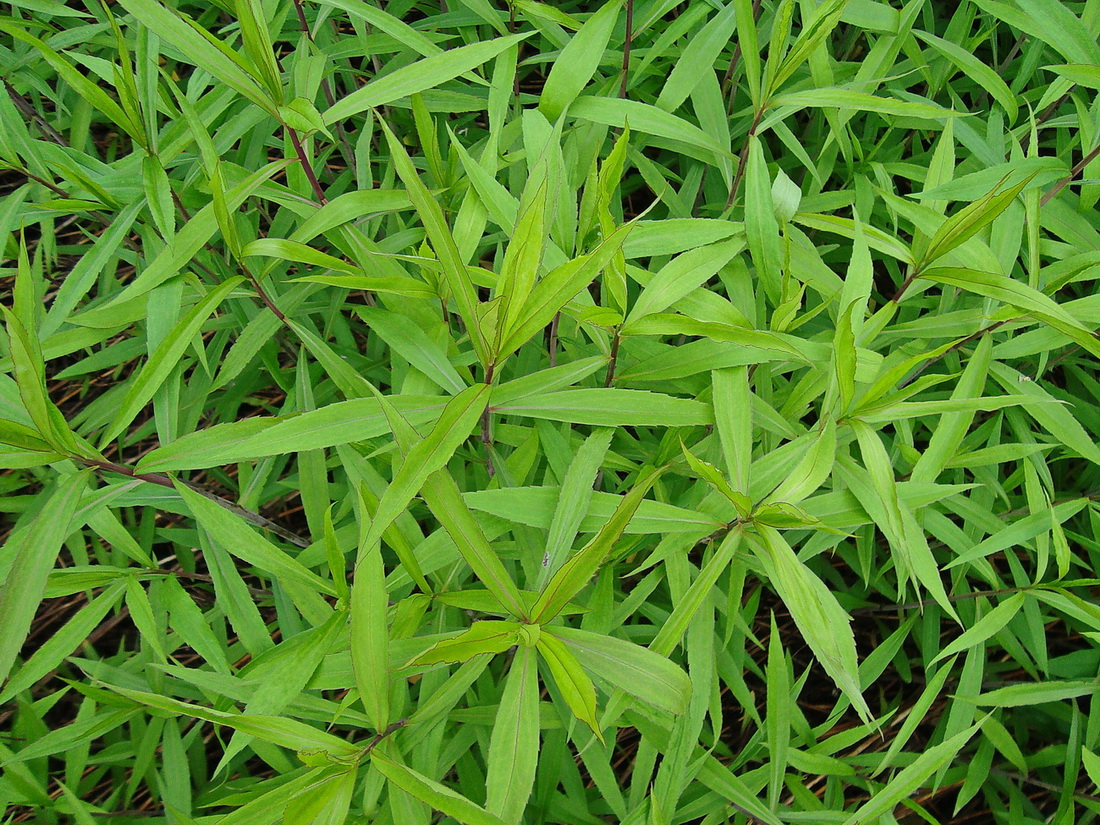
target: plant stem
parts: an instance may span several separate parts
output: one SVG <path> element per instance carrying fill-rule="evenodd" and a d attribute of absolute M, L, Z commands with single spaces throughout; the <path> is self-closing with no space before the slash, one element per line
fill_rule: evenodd
<path fill-rule="evenodd" d="M 283 539 L 302 548 L 310 546 L 310 541 L 280 526 L 266 517 L 242 507 L 198 485 L 181 480 L 188 488 L 228 510 L 240 516 L 255 525 L 268 530 Z M 102 471 L 106 471 L 174 490 L 175 485 L 169 476 L 159 473 L 142 473 L 135 471 L 132 467 L 103 459 L 92 458 L 83 456 L 73 456 L 74 459 Z"/>
<path fill-rule="evenodd" d="M 1043 195 L 1040 201 L 1040 206 L 1046 205 L 1052 199 L 1081 173 L 1087 165 L 1100 156 L 1100 142 L 1083 159 L 1071 169 L 1069 174 L 1058 182 L 1051 190 Z"/>
<path fill-rule="evenodd" d="M 767 106 L 761 105 L 761 107 L 755 114 L 740 154 L 737 168 L 725 207 L 727 211 L 735 201 L 743 176 L 752 142 L 756 135 L 756 131 Z"/>
<path fill-rule="evenodd" d="M 328 204 L 328 200 L 320 183 L 316 176 L 296 130 L 289 126 L 285 126 L 288 136 L 289 136 L 298 159 L 301 164 L 317 200 L 322 205 Z"/>
<path fill-rule="evenodd" d="M 622 66 L 622 74 L 619 93 L 619 98 L 625 98 L 627 94 L 627 85 L 632 43 L 633 29 L 634 4 L 633 0 L 626 0 L 626 26 Z"/>
<path fill-rule="evenodd" d="M 486 466 L 489 479 L 495 475 L 495 469 L 492 458 L 491 451 L 492 441 L 490 408 L 487 404 L 481 415 L 480 425 L 481 429 L 480 438 L 486 449 Z M 495 376 L 495 363 L 489 363 L 485 368 L 484 384 L 492 386 Z"/>
<path fill-rule="evenodd" d="M 604 384 L 605 387 L 611 387 L 614 380 L 621 337 L 619 329 L 616 327 L 612 342 L 607 371 Z"/>
<path fill-rule="evenodd" d="M 560 311 L 554 315 L 549 328 L 549 338 L 548 342 L 549 358 L 549 367 L 555 367 L 557 362 L 558 336 L 558 330 L 560 319 Z"/>
<path fill-rule="evenodd" d="M 345 129 L 341 123 L 335 123 L 334 128 L 340 144 L 341 152 L 353 176 L 356 174 L 354 154 L 349 143 Z M 293 0 L 300 28 L 311 43 L 315 43 L 315 39 L 309 27 L 301 0 Z M 334 105 L 335 99 L 331 86 L 327 77 L 322 77 L 320 86 L 326 101 L 330 107 Z"/>

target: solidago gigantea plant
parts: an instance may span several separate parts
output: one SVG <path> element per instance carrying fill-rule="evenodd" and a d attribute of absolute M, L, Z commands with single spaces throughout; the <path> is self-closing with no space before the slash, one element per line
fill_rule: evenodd
<path fill-rule="evenodd" d="M 9 822 L 322 823 L 502 823 L 1089 822 L 1098 812 L 1097 615 L 1097 277 L 1096 16 L 1092 2 L 767 2 L 362 2 L 358 0 L 73 3 L 33 0 L 0 17 L 3 303 L 0 450 L 9 530 L 0 553 L 0 792 Z"/>

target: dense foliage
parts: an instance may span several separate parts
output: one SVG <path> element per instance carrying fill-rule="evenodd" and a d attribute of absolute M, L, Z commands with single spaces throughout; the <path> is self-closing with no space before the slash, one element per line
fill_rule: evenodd
<path fill-rule="evenodd" d="M 0 214 L 6 335 L 0 336 L 0 487 L 10 523 L 0 557 L 0 795 L 7 823 L 539 823 L 1068 823 L 1096 821 L 1100 778 L 1099 377 L 1100 180 L 1100 3 L 1050 0 L 736 0 L 571 2 L 431 0 L 20 0 L 0 20 Z"/>

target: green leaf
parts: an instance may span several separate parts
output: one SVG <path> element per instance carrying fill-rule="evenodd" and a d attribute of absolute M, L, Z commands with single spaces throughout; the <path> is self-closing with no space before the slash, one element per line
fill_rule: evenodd
<path fill-rule="evenodd" d="M 285 124 L 303 133 L 319 132 L 329 138 L 329 140 L 335 140 L 327 128 L 319 112 L 311 101 L 302 97 L 298 97 L 278 109 L 279 116 Z"/>
<path fill-rule="evenodd" d="M 517 650 L 507 677 L 490 738 L 486 775 L 487 809 L 507 823 L 520 823 L 534 784 L 539 752 L 539 723 L 538 704 L 539 690 L 537 678 L 536 649 L 521 645 Z"/>
<path fill-rule="evenodd" d="M 1016 121 L 1019 107 L 1015 95 L 997 72 L 979 59 L 972 52 L 948 40 L 914 28 L 913 35 L 930 45 L 972 79 L 981 88 L 988 93 L 1006 111 L 1010 125 Z"/>
<path fill-rule="evenodd" d="M 187 58 L 194 61 L 219 80 L 267 112 L 274 114 L 275 104 L 259 84 L 256 77 L 238 54 L 177 11 L 168 9 L 153 0 L 120 0 L 122 6 L 128 11 L 144 26 L 154 31 Z"/>
<path fill-rule="evenodd" d="M 540 93 L 539 109 L 548 121 L 555 122 L 591 81 L 602 61 L 622 4 L 621 0 L 612 0 L 600 6 L 581 27 L 560 52 L 553 64 Z"/>
<path fill-rule="evenodd" d="M 765 92 L 766 97 L 781 87 L 810 56 L 817 49 L 835 32 L 850 0 L 825 0 L 815 10 L 783 59 L 776 68 L 769 87 Z"/>
<path fill-rule="evenodd" d="M 1093 782 L 1094 786 L 1100 787 L 1100 756 L 1085 747 L 1082 752 L 1082 761 L 1089 779 Z"/>
<path fill-rule="evenodd" d="M 389 687 L 389 641 L 388 608 L 389 598 L 385 580 L 385 572 L 379 543 L 376 539 L 373 543 L 361 545 L 354 571 L 350 597 L 350 621 L 351 663 L 360 700 L 374 728 L 378 731 L 385 729 L 390 720 Z"/>
<path fill-rule="evenodd" d="M 712 465 L 699 459 L 690 452 L 681 441 L 681 448 L 689 467 L 698 478 L 707 482 L 730 501 L 737 509 L 740 517 L 747 518 L 753 508 L 752 500 L 746 495 L 732 489 L 730 485 L 716 468 Z"/>
<path fill-rule="evenodd" d="M 387 528 L 405 511 L 409 503 L 417 494 L 429 476 L 442 468 L 475 427 L 488 401 L 490 388 L 486 385 L 475 385 L 458 394 L 447 404 L 431 432 L 408 451 L 402 464 L 380 500 L 364 542 L 368 546 L 378 542 Z"/>
<path fill-rule="evenodd" d="M 1003 302 L 1019 308 L 1038 320 L 1057 330 L 1094 355 L 1100 357 L 1100 343 L 1095 334 L 1052 299 L 1030 286 L 1007 276 L 965 268 L 938 267 L 925 270 L 920 277 Z"/>
<path fill-rule="evenodd" d="M 459 47 L 422 59 L 375 79 L 339 100 L 325 111 L 323 118 L 325 124 L 333 124 L 371 108 L 378 107 L 432 88 L 453 79 L 486 62 L 528 37 L 528 32 L 503 37 Z"/>
<path fill-rule="evenodd" d="M 911 471 L 910 476 L 911 481 L 934 481 L 941 473 L 953 456 L 957 455 L 960 447 L 974 419 L 974 411 L 943 413 L 932 435 L 930 441 Z M 984 336 L 969 359 L 963 374 L 952 393 L 953 400 L 980 396 L 984 393 L 992 349 L 991 336 Z"/>
<path fill-rule="evenodd" d="M 338 736 L 326 732 L 298 720 L 273 716 L 257 715 L 250 716 L 238 713 L 220 711 L 181 701 L 159 694 L 131 689 L 116 685 L 109 685 L 111 691 L 140 704 L 175 715 L 181 715 L 215 723 L 292 750 L 303 751 L 323 751 L 329 753 L 334 760 L 351 760 L 357 758 L 360 749 Z"/>
<path fill-rule="evenodd" d="M 597 535 L 563 565 L 552 577 L 545 587 L 531 612 L 532 622 L 543 623 L 553 619 L 568 602 L 585 587 L 612 550 L 636 512 L 643 498 L 664 471 L 656 468 L 637 481 L 632 489 L 622 500 L 614 513 Z"/>
<path fill-rule="evenodd" d="M 4 307 L 0 307 L 6 323 L 11 357 L 18 390 L 24 408 L 34 426 L 33 428 L 17 422 L 9 422 L 4 428 L 7 442 L 31 450 L 48 449 L 63 453 L 78 454 L 95 454 L 88 448 L 83 448 L 78 444 L 62 414 L 49 398 L 45 381 L 45 365 L 38 339 L 30 334 L 16 316 Z"/>
<path fill-rule="evenodd" d="M 279 549 L 258 534 L 236 516 L 182 482 L 176 481 L 175 488 L 199 523 L 213 539 L 239 559 L 262 570 L 276 580 L 296 582 L 309 590 L 335 596 L 335 591 L 331 584 L 315 574 L 286 552 Z"/>
<path fill-rule="evenodd" d="M 985 641 L 1003 629 L 1019 612 L 1025 603 L 1026 595 L 1018 592 L 1002 602 L 986 614 L 960 636 L 939 652 L 932 662 L 937 662 Z"/>
<path fill-rule="evenodd" d="M 683 298 L 701 287 L 724 266 L 744 249 L 744 239 L 735 238 L 682 253 L 660 269 L 644 288 L 627 316 L 627 323 L 654 313 L 662 312 Z"/>
<path fill-rule="evenodd" d="M 937 770 L 945 763 L 958 756 L 962 748 L 978 731 L 983 725 L 979 722 L 920 754 L 912 763 L 898 773 L 881 789 L 844 821 L 844 825 L 861 825 L 878 821 L 881 816 L 890 814 L 896 806 L 918 789 Z"/>
<path fill-rule="evenodd" d="M 716 370 L 711 373 L 714 416 L 729 479 L 733 489 L 746 494 L 749 486 L 753 439 L 751 392 L 748 370 L 744 366 Z"/>
<path fill-rule="evenodd" d="M 766 702 L 766 720 L 767 750 L 770 761 L 768 791 L 769 803 L 773 809 L 777 806 L 787 769 L 791 735 L 791 722 L 788 703 L 790 687 L 790 677 L 786 655 L 773 613 L 771 619 L 771 631 L 768 643 L 766 674 L 767 693 Z"/>
<path fill-rule="evenodd" d="M 740 529 L 732 529 L 723 539 L 716 551 L 704 565 L 683 596 L 676 600 L 669 618 L 663 622 L 657 635 L 649 646 L 650 650 L 663 656 L 670 655 L 682 638 L 696 613 L 710 595 L 720 576 L 726 572 L 741 546 L 744 532 Z"/>
<path fill-rule="evenodd" d="M 548 633 L 540 634 L 537 647 L 555 682 L 574 716 L 589 726 L 601 743 L 605 740 L 596 719 L 596 699 L 595 688 L 590 678 L 584 672 L 580 664 L 563 642 Z"/>
<path fill-rule="evenodd" d="M 420 328 L 410 323 L 408 318 L 376 308 L 359 306 L 356 310 L 370 328 L 394 350 L 446 391 L 453 394 L 462 392 L 467 385 L 449 361 L 445 351 Z"/>
<path fill-rule="evenodd" d="M 614 433 L 612 429 L 601 429 L 589 436 L 576 452 L 562 483 L 549 527 L 545 552 L 537 582 L 537 588 L 541 591 L 561 566 L 569 552 L 593 499 L 593 486 L 608 450 Z"/>
<path fill-rule="evenodd" d="M 151 452 L 138 462 L 138 469 L 143 472 L 201 468 L 283 454 L 336 446 L 370 439 L 390 432 L 390 425 L 376 398 L 360 398 L 328 405 L 312 411 L 280 417 L 244 419 L 199 430 Z M 394 406 L 416 426 L 436 421 L 445 406 L 444 400 L 437 396 L 402 396 L 391 399 Z"/>
<path fill-rule="evenodd" d="M 111 97 L 92 80 L 84 76 L 56 51 L 43 41 L 35 37 L 26 30 L 26 24 L 20 26 L 14 20 L 0 20 L 0 30 L 14 38 L 37 49 L 68 86 L 72 87 L 87 103 L 104 114 L 140 145 L 144 142 L 143 130 Z"/>
<path fill-rule="evenodd" d="M 841 87 L 831 87 L 784 93 L 771 98 L 771 110 L 790 107 L 794 109 L 813 108 L 835 108 L 839 110 L 867 111 L 900 117 L 910 117 L 934 120 L 965 115 L 930 103 L 914 102 L 881 97 Z M 768 122 L 767 117 L 761 125 L 761 130 Z"/>
<path fill-rule="evenodd" d="M 706 337 L 710 340 L 782 354 L 799 361 L 808 360 L 807 356 L 800 350 L 798 342 L 787 336 L 768 331 L 757 330 L 718 321 L 701 321 L 681 315 L 658 313 L 627 323 L 622 330 L 622 335 L 686 335 Z"/>
<path fill-rule="evenodd" d="M 438 642 L 422 653 L 413 658 L 408 664 L 412 667 L 420 667 L 443 663 L 462 663 L 486 653 L 493 654 L 502 653 L 518 643 L 521 625 L 516 622 L 485 620 L 476 622 L 467 630 L 452 638 Z"/>
<path fill-rule="evenodd" d="M 866 423 L 858 419 L 851 419 L 850 424 L 856 434 L 865 467 L 875 493 L 879 500 L 884 518 L 879 520 L 879 525 L 904 564 L 903 573 L 914 576 L 928 591 L 948 615 L 958 620 L 958 616 L 948 597 L 942 581 L 940 569 L 927 544 L 923 531 L 912 516 L 901 504 L 896 480 L 890 458 L 878 434 Z"/>
<path fill-rule="evenodd" d="M 796 504 L 817 490 L 826 479 L 831 475 L 836 454 L 836 422 L 828 418 L 818 429 L 804 437 L 808 442 L 801 457 L 784 479 L 762 500 L 762 504 L 781 502 Z"/>
<path fill-rule="evenodd" d="M 1037 705 L 1085 696 L 1089 696 L 1100 690 L 1100 686 L 1093 682 L 1071 681 L 1060 681 L 1011 685 L 983 693 L 972 700 L 980 706 L 1005 708 Z"/>
<path fill-rule="evenodd" d="M 546 327 L 558 313 L 597 277 L 610 263 L 621 248 L 634 224 L 626 224 L 604 239 L 595 250 L 565 263 L 552 270 L 536 283 L 523 305 L 523 313 L 502 334 L 496 358 L 502 360 L 513 353 L 534 335 Z"/>
<path fill-rule="evenodd" d="M 580 663 L 590 674 L 659 709 L 678 715 L 686 710 L 692 689 L 691 682 L 686 673 L 663 656 L 638 645 L 607 635 L 590 631 L 565 627 L 549 626 L 542 631 L 562 641 Z"/>
<path fill-rule="evenodd" d="M 590 96 L 583 96 L 576 99 L 570 107 L 569 113 L 572 117 L 623 129 L 628 123 L 632 132 L 638 132 L 676 142 L 688 150 L 694 150 L 709 162 L 719 158 L 733 158 L 728 147 L 724 147 L 698 127 L 683 119 L 650 105 L 639 101 Z"/>
<path fill-rule="evenodd" d="M 443 273 L 451 298 L 455 301 L 457 310 L 470 333 L 474 347 L 483 363 L 488 363 L 489 350 L 486 336 L 480 325 L 477 310 L 478 302 L 474 287 L 439 204 L 422 182 L 406 150 L 384 121 L 380 121 L 387 140 L 396 170 L 406 188 L 427 233 L 428 238 L 443 268 Z M 451 54 L 443 54 L 440 58 L 449 58 Z M 474 48 L 481 44 L 476 44 L 465 48 Z"/>
<path fill-rule="evenodd" d="M 63 543 L 74 526 L 75 515 L 88 480 L 87 471 L 65 476 L 51 489 L 36 498 L 35 517 L 14 531 L 3 548 L 6 557 L 12 558 L 0 595 L 0 680 L 7 679 L 31 627 L 49 577 Z"/>
<path fill-rule="evenodd" d="M 779 304 L 781 288 L 781 266 L 782 254 L 778 223 L 772 199 L 772 182 L 766 166 L 761 139 L 753 135 L 749 140 L 749 151 L 747 159 L 745 202 L 745 225 L 748 244 L 760 283 L 773 304 Z"/>
<path fill-rule="evenodd" d="M 152 398 L 182 357 L 212 313 L 244 279 L 240 277 L 234 277 L 214 288 L 179 321 L 153 353 L 136 378 L 132 381 L 116 415 L 100 440 L 104 446 L 120 435 Z"/>
<path fill-rule="evenodd" d="M 688 426 L 712 423 L 711 407 L 698 401 L 643 391 L 608 388 L 591 388 L 560 391 L 516 400 L 500 405 L 492 405 L 495 413 L 599 426 Z"/>
<path fill-rule="evenodd" d="M 0 693 L 0 701 L 5 703 L 60 666 L 66 658 L 76 652 L 123 596 L 126 586 L 125 581 L 119 581 L 109 587 L 93 599 L 57 630 L 22 664 Z M 4 632 L 8 631 L 9 625 L 4 621 Z M 17 589 L 12 585 L 6 589 Z"/>
<path fill-rule="evenodd" d="M 525 616 L 524 603 L 513 580 L 466 504 L 453 478 L 443 469 L 428 477 L 423 490 L 423 496 L 427 504 L 457 547 L 460 554 L 477 577 L 494 595 L 509 614 L 518 617 Z"/>
<path fill-rule="evenodd" d="M 758 541 L 750 539 L 750 543 L 764 565 L 772 583 L 790 612 L 795 624 L 826 672 L 864 720 L 871 721 L 872 714 L 863 697 L 858 676 L 856 649 L 849 616 L 823 582 L 809 570 L 775 529 L 758 524 Z"/>
<path fill-rule="evenodd" d="M 465 825 L 505 825 L 505 821 L 448 788 L 385 756 L 376 750 L 373 753 L 371 763 L 386 779 L 416 799 Z"/>
<path fill-rule="evenodd" d="M 730 40 L 737 25 L 737 3 L 729 3 L 696 32 L 683 49 L 662 88 L 655 105 L 666 112 L 673 112 L 684 103 L 706 73 L 713 73 L 715 62 Z"/>
<path fill-rule="evenodd" d="M 916 264 L 916 270 L 921 271 L 930 263 L 935 261 L 973 237 L 1000 216 L 1023 190 L 1031 178 L 1026 179 L 1004 191 L 998 192 L 999 185 L 980 199 L 968 205 L 944 221 L 929 241 L 926 249 Z"/>

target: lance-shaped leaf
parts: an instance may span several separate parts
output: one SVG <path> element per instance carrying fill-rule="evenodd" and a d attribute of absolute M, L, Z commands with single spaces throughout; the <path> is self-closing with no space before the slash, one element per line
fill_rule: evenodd
<path fill-rule="evenodd" d="M 540 571 L 537 586 L 541 590 L 564 561 L 589 509 L 595 492 L 593 486 L 610 444 L 614 431 L 608 428 L 600 430 L 589 436 L 577 451 L 562 482 L 550 525 L 542 567 Z"/>
<path fill-rule="evenodd" d="M 819 429 L 802 457 L 783 481 L 767 495 L 761 503 L 765 504 L 782 501 L 795 504 L 816 491 L 832 472 L 836 451 L 836 425 L 834 420 L 828 419 Z"/>
<path fill-rule="evenodd" d="M 743 535 L 743 529 L 733 529 L 725 536 L 717 549 L 701 570 L 684 595 L 676 601 L 668 618 L 664 621 L 649 647 L 652 652 L 665 656 L 670 655 L 685 634 L 690 623 L 698 610 L 703 604 L 721 575 L 726 572 L 741 546 Z"/>
<path fill-rule="evenodd" d="M 498 314 L 495 349 L 499 351 L 501 343 L 508 332 L 524 315 L 526 303 L 537 280 L 548 238 L 548 213 L 550 206 L 550 192 L 556 189 L 557 181 L 553 179 L 549 156 L 558 150 L 560 123 L 548 141 L 543 156 L 535 166 L 531 179 L 526 186 L 514 230 L 507 246 L 498 279 L 496 294 L 502 298 L 502 306 Z"/>
<path fill-rule="evenodd" d="M 86 471 L 63 478 L 54 489 L 39 495 L 35 501 L 36 517 L 25 527 L 14 532 L 4 546 L 5 558 L 14 557 L 0 591 L 0 680 L 6 679 L 30 629 L 56 559 L 67 536 L 89 477 Z"/>
<path fill-rule="evenodd" d="M 585 587 L 622 535 L 645 495 L 663 472 L 663 468 L 652 470 L 637 481 L 636 485 L 622 500 L 612 516 L 596 536 L 557 571 L 539 597 L 532 611 L 532 622 L 543 623 L 555 617 L 576 594 Z"/>
<path fill-rule="evenodd" d="M 426 651 L 410 660 L 409 666 L 418 667 L 444 663 L 462 663 L 484 653 L 498 654 L 518 643 L 521 625 L 516 622 L 488 620 L 476 622 L 467 630 L 452 638 L 438 642 Z"/>
<path fill-rule="evenodd" d="M 780 88 L 786 81 L 836 29 L 850 0 L 826 0 L 814 10 L 813 16 L 805 23 L 804 27 L 791 47 L 772 73 L 766 96 Z"/>
<path fill-rule="evenodd" d="M 933 773 L 950 760 L 957 758 L 965 745 L 982 727 L 981 721 L 941 743 L 926 750 L 904 769 L 900 771 L 847 819 L 842 825 L 865 825 L 879 821 L 882 816 L 891 813 L 895 807 L 919 788 Z"/>
<path fill-rule="evenodd" d="M 394 761 L 375 750 L 372 755 L 371 763 L 388 781 L 423 803 L 464 825 L 506 825 L 503 820 L 447 787 L 426 777 L 410 768 Z"/>
<path fill-rule="evenodd" d="M 301 695 L 326 655 L 343 636 L 347 622 L 344 613 L 334 611 L 324 623 L 291 637 L 247 671 L 247 675 L 256 679 L 258 687 L 249 699 L 243 711 L 245 716 L 277 716 L 287 711 L 289 706 Z M 214 773 L 219 774 L 248 744 L 253 736 L 246 731 L 236 731 L 230 740 Z"/>
<path fill-rule="evenodd" d="M 273 101 L 258 81 L 259 70 L 232 49 L 177 11 L 166 8 L 154 0 L 125 0 L 122 4 L 141 24 L 156 32 L 197 65 L 258 106 L 274 114 L 277 102 Z M 269 81 L 277 84 L 277 77 Z"/>
<path fill-rule="evenodd" d="M 466 388 L 468 382 L 463 380 L 449 360 L 443 346 L 435 341 L 421 328 L 411 323 L 408 317 L 373 307 L 356 307 L 355 310 L 369 326 L 395 353 L 399 354 L 449 394 L 456 394 Z"/>
<path fill-rule="evenodd" d="M 390 720 L 389 695 L 389 658 L 388 593 L 385 582 L 385 574 L 379 541 L 361 547 L 351 590 L 350 621 L 351 662 L 356 685 L 364 708 L 376 731 L 385 730 Z"/>
<path fill-rule="evenodd" d="M 703 402 L 644 391 L 612 388 L 597 388 L 572 389 L 526 397 L 498 405 L 494 403 L 494 410 L 512 415 L 607 427 L 620 426 L 688 426 L 712 423 L 711 408 Z"/>
<path fill-rule="evenodd" d="M 517 825 L 521 820 L 533 787 L 539 752 L 539 729 L 537 659 L 535 648 L 523 645 L 518 648 L 507 677 L 490 738 L 486 776 L 487 797 L 486 808 L 505 822 Z"/>
<path fill-rule="evenodd" d="M 336 761 L 355 760 L 361 749 L 342 738 L 295 719 L 263 715 L 250 715 L 234 712 L 219 711 L 158 694 L 111 685 L 110 690 L 145 706 L 173 714 L 186 716 L 226 726 L 249 735 L 292 750 L 303 751 L 325 751 Z"/>
<path fill-rule="evenodd" d="M 17 670 L 15 675 L 0 693 L 0 703 L 6 703 L 17 694 L 31 687 L 39 680 L 58 667 L 68 657 L 78 650 L 122 597 L 126 588 L 126 581 L 118 581 L 99 594 L 55 632 Z"/>
<path fill-rule="evenodd" d="M 577 660 L 561 640 L 547 633 L 541 633 L 536 646 L 573 715 L 587 724 L 600 741 L 605 741 L 596 719 L 596 697 L 594 685 Z"/>
<path fill-rule="evenodd" d="M 1002 192 L 998 192 L 999 185 L 982 198 L 968 205 L 944 221 L 928 243 L 928 247 L 921 256 L 916 267 L 918 271 L 949 252 L 976 235 L 980 230 L 994 221 L 1009 205 L 1031 180 L 1033 174 L 1016 185 Z"/>
<path fill-rule="evenodd" d="M 52 449 L 65 454 L 96 454 L 90 448 L 79 445 L 64 417 L 48 395 L 45 380 L 45 363 L 37 336 L 29 332 L 16 316 L 4 306 L 0 308 L 6 323 L 14 373 L 20 397 L 34 428 L 8 421 L 3 426 L 4 442 L 27 449 L 44 450 Z"/>
<path fill-rule="evenodd" d="M 29 26 L 23 21 L 8 19 L 0 20 L 0 31 L 37 49 L 58 75 L 90 105 L 101 112 L 128 134 L 139 144 L 143 144 L 145 137 L 141 128 L 115 100 L 91 78 L 87 77 L 70 64 L 64 57 L 44 42 L 33 36 L 28 30 Z"/>
<path fill-rule="evenodd" d="M 565 46 L 551 66 L 551 70 L 540 94 L 539 109 L 549 121 L 554 122 L 578 96 L 597 71 L 603 59 L 622 4 L 621 0 L 611 0 L 600 7 L 581 27 Z"/>
<path fill-rule="evenodd" d="M 456 396 L 447 404 L 431 432 L 407 451 L 404 461 L 380 500 L 363 544 L 367 546 L 380 540 L 386 529 L 397 519 L 420 490 L 427 478 L 446 464 L 459 446 L 468 438 L 486 406 L 489 396 L 489 386 L 479 384 L 465 390 Z"/>
<path fill-rule="evenodd" d="M 605 634 L 574 628 L 550 626 L 543 629 L 543 634 L 549 634 L 563 642 L 588 673 L 653 706 L 673 714 L 681 714 L 686 710 L 691 693 L 691 681 L 685 672 L 663 656 L 639 645 Z"/>
<path fill-rule="evenodd" d="M 712 402 L 715 421 L 731 485 L 737 491 L 746 492 L 749 488 L 753 430 L 751 392 L 747 367 L 740 366 L 735 368 L 714 370 L 711 374 L 712 382 Z"/>
<path fill-rule="evenodd" d="M 474 349 L 483 363 L 488 363 L 489 352 L 486 336 L 480 325 L 477 311 L 478 303 L 474 286 L 439 203 L 422 182 L 404 146 L 384 121 L 379 120 L 386 137 L 394 166 L 424 226 L 429 241 L 442 267 L 445 282 L 459 314 L 470 333 Z"/>
<path fill-rule="evenodd" d="M 1029 315 L 1059 331 L 1094 356 L 1100 357 L 1100 342 L 1094 333 L 1050 297 L 1026 284 L 1004 275 L 965 268 L 937 267 L 924 271 L 920 277 L 1006 303 L 1023 310 Z"/>
<path fill-rule="evenodd" d="M 782 242 L 772 198 L 772 182 L 765 159 L 761 139 L 752 134 L 749 139 L 749 151 L 746 161 L 745 224 L 747 240 L 757 277 L 766 294 L 774 304 L 780 303 L 781 291 Z"/>
<path fill-rule="evenodd" d="M 116 415 L 101 440 L 103 444 L 107 444 L 124 431 L 142 409 L 152 398 L 179 362 L 187 348 L 206 322 L 208 317 L 235 288 L 243 282 L 244 278 L 234 277 L 220 284 L 212 290 L 181 319 L 152 354 L 137 376 L 130 385 Z"/>
<path fill-rule="evenodd" d="M 773 528 L 757 524 L 758 540 L 750 536 L 750 543 L 763 563 L 770 579 L 818 661 L 863 718 L 869 721 L 872 716 L 860 689 L 856 649 L 849 616 L 826 586 L 797 556 L 780 534 Z"/>
<path fill-rule="evenodd" d="M 496 598 L 508 613 L 517 617 L 525 615 L 524 603 L 514 582 L 463 499 L 457 484 L 445 470 L 440 470 L 427 478 L 422 492 L 423 498 L 455 544 L 463 558 L 477 577 Z"/>
<path fill-rule="evenodd" d="M 936 561 L 928 546 L 926 537 L 907 507 L 901 503 L 890 458 L 878 434 L 861 420 L 852 419 L 850 423 L 857 436 L 864 464 L 874 492 L 881 504 L 883 518 L 878 520 L 878 524 L 903 562 L 907 573 L 927 589 L 948 615 L 958 620 L 958 616 L 946 593 Z"/>
<path fill-rule="evenodd" d="M 497 354 L 498 360 L 502 360 L 514 352 L 534 335 L 548 325 L 556 314 L 560 311 L 580 292 L 587 287 L 612 260 L 623 244 L 634 224 L 624 225 L 605 238 L 595 250 L 558 266 L 543 277 L 533 288 L 523 306 L 523 313 L 506 329 L 502 331 L 501 342 Z"/>
<path fill-rule="evenodd" d="M 1027 598 L 1025 593 L 1016 593 L 995 607 L 976 622 L 960 636 L 945 647 L 932 660 L 933 664 L 985 641 L 1000 631 L 1019 613 Z"/>
<path fill-rule="evenodd" d="M 443 468 L 431 473 L 424 481 L 421 493 L 426 504 L 442 525 L 471 569 L 498 601 L 505 612 L 516 617 L 525 615 L 525 604 L 514 582 L 463 499 L 462 494 L 451 475 Z M 388 397 L 383 396 L 374 389 L 379 406 L 390 426 L 400 448 L 408 455 L 419 445 L 419 435 Z M 483 385 L 469 389 L 474 390 Z"/>
<path fill-rule="evenodd" d="M 529 36 L 529 32 L 503 37 L 459 47 L 422 59 L 376 79 L 344 97 L 325 111 L 323 118 L 325 124 L 332 124 L 356 114 L 432 88 L 453 79 L 490 60 Z"/>
<path fill-rule="evenodd" d="M 747 517 L 752 509 L 752 501 L 747 495 L 734 490 L 718 470 L 712 465 L 697 458 L 681 441 L 681 448 L 689 467 L 700 480 L 704 480 L 729 500 L 736 507 L 739 514 L 742 518 Z"/>

